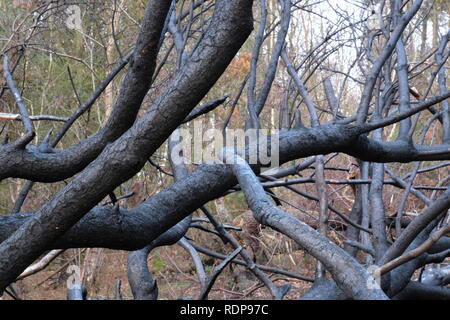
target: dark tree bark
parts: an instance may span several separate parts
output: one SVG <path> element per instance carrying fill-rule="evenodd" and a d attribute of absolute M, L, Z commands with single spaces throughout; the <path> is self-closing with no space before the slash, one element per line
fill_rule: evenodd
<path fill-rule="evenodd" d="M 187 63 L 178 73 L 170 85 L 150 109 L 146 115 L 137 122 L 115 142 L 107 146 L 97 158 L 46 205 L 0 245 L 0 256 L 4 257 L 0 263 L 0 286 L 2 290 L 47 247 L 79 220 L 108 193 L 138 172 L 148 158 L 167 138 L 204 96 L 222 73 L 247 37 L 252 28 L 251 1 L 236 1 L 232 2 L 220 1 L 216 4 L 215 13 L 205 35 Z M 167 1 L 149 1 L 150 12 L 159 12 L 161 16 L 160 21 L 164 21 L 170 5 Z M 148 43 L 144 50 L 157 45 L 158 41 Z M 47 230 L 54 230 L 51 234 Z M 202 77 L 196 76 L 202 73 Z"/>
<path fill-rule="evenodd" d="M 99 247 L 130 251 L 128 258 L 128 280 L 135 299 L 149 300 L 158 299 L 157 282 L 147 266 L 150 250 L 179 242 L 193 257 L 201 285 L 199 299 L 207 299 L 219 275 L 223 275 L 228 264 L 236 262 L 247 267 L 268 289 L 273 298 L 282 300 L 289 286 L 278 287 L 263 271 L 276 270 L 272 267 L 258 265 L 205 205 L 232 193 L 242 191 L 256 221 L 289 238 L 315 259 L 315 279 L 301 277 L 292 272 L 280 271 L 314 283 L 304 299 L 449 299 L 449 276 L 444 272 L 424 271 L 425 278 L 416 278 L 417 270 L 443 262 L 450 254 L 450 241 L 447 233 L 450 192 L 447 168 L 450 158 L 450 111 L 446 75 L 448 67 L 450 32 L 442 36 L 422 61 L 409 57 L 415 31 L 431 12 L 421 1 L 390 0 L 375 10 L 377 25 L 371 25 L 372 16 L 362 7 L 360 20 L 333 6 L 341 20 L 302 48 L 292 43 L 310 37 L 306 22 L 303 33 L 294 16 L 299 12 L 314 16 L 316 5 L 330 5 L 326 2 L 303 5 L 291 0 L 273 2 L 245 0 L 190 1 L 188 7 L 175 1 L 148 0 L 133 50 L 123 56 L 113 30 L 114 43 L 121 59 L 83 104 L 69 74 L 79 106 L 72 116 L 32 115 L 19 87 L 17 67 L 21 59 L 10 58 L 12 47 L 5 46 L 2 69 L 5 80 L 0 95 L 9 94 L 18 110 L 0 114 L 2 121 L 22 121 L 24 135 L 10 142 L 6 125 L 0 131 L 5 137 L 0 145 L 0 179 L 17 178 L 29 180 L 15 198 L 13 213 L 0 216 L 0 294 L 16 280 L 22 271 L 48 250 L 74 248 Z M 245 137 L 246 146 L 218 153 L 215 162 L 197 163 L 188 168 L 172 159 L 173 144 L 180 143 L 179 128 L 227 103 L 228 96 L 233 96 L 220 132 L 224 141 L 228 130 L 237 124 L 248 129 L 281 128 L 257 139 Z M 109 117 L 96 133 L 63 150 L 55 148 L 77 119 L 87 112 L 125 66 L 128 66 Z M 164 174 L 173 176 L 173 183 L 150 196 L 134 207 L 121 207 L 116 188 L 140 173 L 147 161 Z M 35 182 L 52 183 L 69 179 L 65 185 L 41 207 L 29 212 L 19 212 Z M 213 252 L 187 240 L 186 232 L 193 225 L 233 246 L 227 253 Z M 64 121 L 55 138 L 50 131 L 38 145 L 32 145 L 39 121 Z M 223 74 L 232 89 L 235 80 L 238 85 L 235 93 L 223 92 L 211 99 L 203 100 Z M 196 251 L 208 253 L 223 260 L 208 276 Z M 261 151 L 266 144 L 268 156 L 277 157 L 278 167 L 261 173 L 267 164 L 260 158 L 252 162 L 255 150 Z M 167 142 L 171 172 L 150 158 L 165 148 Z M 215 230 L 191 223 L 193 214 L 198 209 L 202 210 Z M 86 299 L 86 289 L 81 285 L 68 291 L 68 299 Z M 351 170 L 338 165 L 342 160 L 359 165 L 359 177 L 351 176 Z M 339 190 L 330 188 L 342 184 L 352 185 L 351 200 Z M 289 201 L 276 188 L 285 188 L 298 202 Z M 309 218 L 302 221 L 309 214 L 304 201 L 319 208 Z M 303 191 L 293 185 L 315 183 L 311 191 Z M 419 185 L 419 174 L 433 172 L 433 176 Z M 32 46 L 36 25 L 22 47 Z M 400 201 L 395 203 L 391 188 L 401 189 Z M 301 212 L 299 218 L 284 209 L 286 204 Z M 330 173 L 349 173 L 347 179 L 336 180 Z M 258 25 L 253 41 L 247 41 L 256 21 Z M 108 194 L 113 205 L 98 205 Z M 42 14 L 51 9 L 52 4 L 35 9 Z M 236 119 L 241 110 L 246 110 L 245 118 Z M 410 216 L 410 200 L 417 212 Z M 324 23 L 333 17 L 316 16 Z M 275 111 L 279 111 L 278 124 L 274 124 Z M 217 127 L 218 116 L 209 121 Z M 342 200 L 348 210 L 335 203 Z M 424 167 L 424 161 L 438 162 Z M 346 61 L 335 61 L 344 55 Z M 247 88 L 247 98 L 241 97 Z"/>

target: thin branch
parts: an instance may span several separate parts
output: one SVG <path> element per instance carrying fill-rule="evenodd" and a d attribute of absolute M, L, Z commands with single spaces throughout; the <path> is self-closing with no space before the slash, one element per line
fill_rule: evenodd
<path fill-rule="evenodd" d="M 56 249 L 58 250 L 53 250 L 51 251 L 40 260 L 36 263 L 30 266 L 26 269 L 17 277 L 16 281 L 20 280 L 39 272 L 40 271 L 44 269 L 57 257 L 62 253 L 65 251 L 61 249 Z"/>
<path fill-rule="evenodd" d="M 356 299 L 360 298 L 369 299 L 387 299 L 387 297 L 379 287 L 374 286 L 372 290 L 367 290 L 366 283 L 375 283 L 373 278 L 369 273 L 366 268 L 361 265 L 352 257 L 340 247 L 330 241 L 329 239 L 295 217 L 273 205 L 254 173 L 246 161 L 234 153 L 234 150 L 228 149 L 224 149 L 223 153 L 219 155 L 222 161 L 227 164 L 232 164 L 232 170 L 243 190 L 248 204 L 258 222 L 282 233 L 292 239 L 306 250 L 310 254 L 323 263 L 336 281 L 338 285 L 348 296 Z"/>
<path fill-rule="evenodd" d="M 202 262 L 200 257 L 197 251 L 185 237 L 182 237 L 178 242 L 178 244 L 182 246 L 186 251 L 188 251 L 192 258 L 196 267 L 197 274 L 202 288 L 206 286 L 207 279 L 208 279 Z"/>
<path fill-rule="evenodd" d="M 7 55 L 4 55 L 3 64 L 3 72 L 7 83 L 10 90 L 13 95 L 19 109 L 22 121 L 26 132 L 34 132 L 34 128 L 29 116 L 28 111 L 25 105 L 22 97 L 19 91 L 15 85 L 14 81 L 9 69 L 8 63 L 8 59 Z"/>
<path fill-rule="evenodd" d="M 79 106 L 79 107 L 69 118 L 64 125 L 60 128 L 55 137 L 51 143 L 51 147 L 55 147 L 76 120 L 88 110 L 94 104 L 97 99 L 110 83 L 116 76 L 128 63 L 133 54 L 133 51 L 130 51 L 123 59 L 118 62 L 116 66 L 98 86 L 86 102 Z"/>
<path fill-rule="evenodd" d="M 279 274 L 296 279 L 308 282 L 313 282 L 315 279 L 284 270 L 274 267 L 267 266 L 256 264 L 256 267 L 263 271 Z M 194 248 L 198 251 L 206 255 L 219 259 L 224 259 L 228 256 L 214 251 L 200 246 L 194 243 L 191 243 Z M 247 266 L 247 263 L 245 261 L 238 259 L 232 259 L 232 263 L 244 266 Z"/>
<path fill-rule="evenodd" d="M 274 299 L 282 299 L 287 292 L 283 292 L 280 288 L 274 285 L 270 278 L 266 275 L 258 268 L 256 264 L 252 259 L 247 250 L 243 249 L 240 252 L 241 257 L 243 258 L 246 263 L 247 268 L 268 288 L 271 294 Z M 218 232 L 222 235 L 221 237 L 224 243 L 230 243 L 236 249 L 240 247 L 239 243 L 228 231 L 224 229 L 222 224 L 219 223 L 207 209 L 206 207 L 201 207 L 202 210 L 211 222 L 215 227 Z"/>
<path fill-rule="evenodd" d="M 197 107 L 193 109 L 183 121 L 182 123 L 186 123 L 196 118 L 213 110 L 225 102 L 228 97 L 228 95 L 223 96 L 223 97 L 216 99 L 204 104 Z"/>
<path fill-rule="evenodd" d="M 207 282 L 205 286 L 203 287 L 198 299 L 201 300 L 206 300 L 211 289 L 215 282 L 217 278 L 220 274 L 231 261 L 240 253 L 243 248 L 240 246 L 240 247 L 236 248 L 233 252 L 216 267 L 210 277 L 209 277 Z"/>
<path fill-rule="evenodd" d="M 428 251 L 432 246 L 437 241 L 443 236 L 450 232 L 450 225 L 446 225 L 448 226 L 443 227 L 431 235 L 426 241 L 416 248 L 407 252 L 404 254 L 390 261 L 379 268 L 379 274 L 382 275 L 399 266 L 406 263 L 411 260 L 415 258 Z"/>
<path fill-rule="evenodd" d="M 65 117 L 61 117 L 50 115 L 38 115 L 34 116 L 29 116 L 30 121 L 43 121 L 45 120 L 50 121 L 54 121 L 65 122 L 69 119 Z M 13 120 L 22 121 L 22 117 L 20 114 L 6 113 L 1 112 L 0 115 L 0 119 L 7 120 Z"/>

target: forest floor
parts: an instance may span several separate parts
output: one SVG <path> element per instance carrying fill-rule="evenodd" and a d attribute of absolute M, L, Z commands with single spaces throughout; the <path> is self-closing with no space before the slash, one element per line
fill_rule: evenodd
<path fill-rule="evenodd" d="M 200 287 L 193 261 L 184 249 L 178 245 L 155 249 L 149 257 L 149 268 L 157 282 L 159 291 L 158 299 L 169 300 L 184 298 L 196 299 L 199 294 Z M 83 282 L 88 290 L 88 298 L 116 299 L 116 281 L 121 279 L 121 293 L 124 300 L 133 299 L 127 278 L 127 252 L 107 249 L 90 249 L 90 260 L 94 262 L 92 267 L 83 262 L 81 269 L 87 270 L 83 276 Z M 87 256 L 87 252 L 71 249 L 59 256 L 44 270 L 15 283 L 14 288 L 20 299 L 29 300 L 65 300 L 67 285 L 71 275 L 71 265 L 77 265 L 77 256 Z M 209 295 L 209 299 L 231 300 L 271 299 L 270 293 L 265 287 L 261 287 L 260 282 L 256 279 L 241 266 L 235 265 L 228 267 L 221 273 Z M 301 249 L 290 253 L 273 255 L 271 266 L 283 267 L 287 270 L 311 277 L 313 276 L 312 258 L 305 255 Z M 285 299 L 297 299 L 305 293 L 311 285 L 309 282 L 288 278 L 284 276 L 273 274 L 270 278 L 278 285 L 291 284 L 291 289 Z M 206 273 L 211 272 L 220 261 L 201 255 L 204 259 Z M 7 300 L 12 298 L 5 294 L 2 298 Z"/>

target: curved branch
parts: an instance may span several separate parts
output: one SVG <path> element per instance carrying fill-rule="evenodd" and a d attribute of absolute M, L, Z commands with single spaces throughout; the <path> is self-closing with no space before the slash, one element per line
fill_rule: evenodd
<path fill-rule="evenodd" d="M 10 144 L 1 147 L 0 166 L 0 180 L 9 177 L 13 177 L 42 182 L 54 182 L 68 178 L 81 171 L 99 155 L 108 144 L 114 141 L 133 125 L 143 100 L 150 87 L 159 48 L 158 44 L 160 40 L 168 3 L 151 1 L 147 8 L 142 26 L 136 42 L 135 49 L 124 58 L 97 88 L 90 98 L 82 105 L 75 112 L 58 132 L 51 144 L 52 148 L 58 143 L 76 119 L 88 109 L 89 109 L 107 86 L 123 67 L 131 60 L 129 69 L 122 83 L 120 91 L 110 116 L 104 127 L 95 134 L 86 139 L 82 140 L 68 149 L 51 153 L 39 152 L 32 149 L 21 149 L 15 148 Z"/>
<path fill-rule="evenodd" d="M 430 236 L 428 240 L 427 240 L 415 249 L 411 250 L 381 266 L 379 271 L 381 275 L 388 272 L 393 269 L 415 258 L 428 251 L 432 246 L 436 242 L 444 235 L 450 231 L 450 226 L 447 226 L 440 229 Z"/>
<path fill-rule="evenodd" d="M 341 248 L 330 241 L 324 236 L 294 217 L 274 206 L 267 197 L 263 189 L 255 175 L 246 162 L 241 158 L 235 155 L 233 151 L 229 151 L 221 157 L 223 157 L 223 161 L 232 165 L 233 171 L 243 189 L 248 205 L 252 210 L 257 221 L 274 229 L 286 235 L 295 241 L 300 245 L 309 253 L 322 262 L 330 272 L 340 288 L 350 297 L 357 299 L 388 299 L 380 288 L 376 286 L 374 280 L 365 268 L 359 264 L 356 260 Z M 368 289 L 368 284 L 373 284 L 372 290 Z"/>

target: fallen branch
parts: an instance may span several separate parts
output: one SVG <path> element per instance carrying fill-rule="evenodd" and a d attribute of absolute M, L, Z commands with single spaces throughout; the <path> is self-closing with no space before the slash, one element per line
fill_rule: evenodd
<path fill-rule="evenodd" d="M 59 250 L 53 250 L 51 251 L 47 254 L 38 262 L 30 266 L 26 269 L 17 277 L 16 281 L 32 275 L 44 269 L 57 257 L 62 253 L 65 251 L 61 249 L 57 249 Z"/>
<path fill-rule="evenodd" d="M 209 278 L 205 286 L 203 287 L 199 297 L 199 300 L 203 300 L 207 299 L 207 297 L 213 285 L 217 278 L 220 274 L 231 261 L 241 252 L 242 248 L 243 247 L 238 247 L 238 248 L 234 250 L 231 254 L 216 267 Z"/>
<path fill-rule="evenodd" d="M 266 266 L 258 264 L 255 264 L 257 268 L 263 271 L 269 272 L 286 276 L 291 278 L 308 282 L 314 282 L 314 279 L 288 271 L 284 270 L 274 267 Z M 194 243 L 190 242 L 191 245 L 199 252 L 212 257 L 219 259 L 225 259 L 226 255 L 222 254 L 206 248 L 200 246 Z M 237 264 L 242 266 L 246 266 L 247 264 L 246 262 L 240 259 L 233 259 L 231 263 Z"/>
<path fill-rule="evenodd" d="M 50 121 L 54 121 L 65 122 L 69 119 L 68 118 L 55 116 L 51 115 L 38 115 L 34 116 L 29 116 L 30 121 L 43 121 L 45 120 Z M 0 119 L 7 120 L 11 120 L 22 121 L 23 117 L 19 114 L 7 113 L 2 113 L 4 112 L 0 113 Z"/>
<path fill-rule="evenodd" d="M 232 169 L 243 191 L 248 204 L 258 222 L 280 232 L 293 240 L 318 260 L 323 263 L 336 281 L 338 285 L 345 293 L 349 298 L 358 299 L 379 299 L 384 300 L 388 298 L 378 285 L 377 287 L 375 280 L 368 270 L 341 248 L 332 242 L 326 237 L 291 215 L 275 206 L 273 204 L 267 196 L 258 179 L 246 161 L 234 153 L 234 150 L 225 148 L 223 153 L 219 155 L 225 164 L 232 165 Z M 372 286 L 372 290 L 367 290 L 368 283 Z"/>
<path fill-rule="evenodd" d="M 18 107 L 24 127 L 26 132 L 34 132 L 33 125 L 31 121 L 26 107 L 19 91 L 15 85 L 13 78 L 9 69 L 8 63 L 8 59 L 7 55 L 4 55 L 3 64 L 3 72 L 7 83 L 10 90 L 13 95 Z"/>
<path fill-rule="evenodd" d="M 399 266 L 415 258 L 428 251 L 432 246 L 436 242 L 443 236 L 449 232 L 450 232 L 450 225 L 446 225 L 448 226 L 443 227 L 434 233 L 421 245 L 413 250 L 409 251 L 393 260 L 390 261 L 379 268 L 379 274 L 382 275 Z"/>

